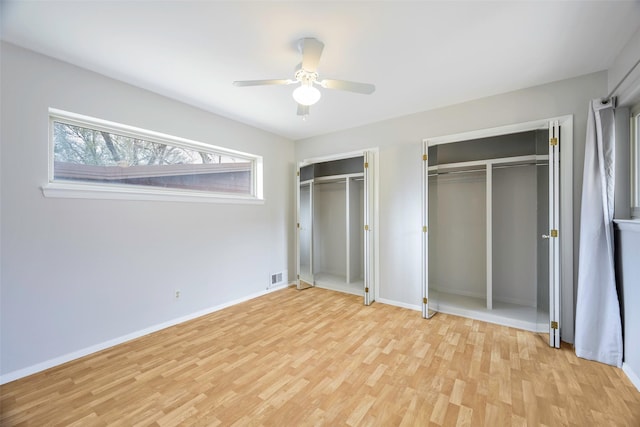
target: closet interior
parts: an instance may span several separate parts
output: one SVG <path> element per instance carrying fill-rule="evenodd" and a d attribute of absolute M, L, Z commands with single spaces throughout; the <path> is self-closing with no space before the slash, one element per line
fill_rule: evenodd
<path fill-rule="evenodd" d="M 349 158 L 303 165 L 299 168 L 298 215 L 298 245 L 299 269 L 298 286 L 300 290 L 311 285 L 358 295 L 362 295 L 369 289 L 365 287 L 365 271 L 366 215 L 365 156 L 358 156 Z"/>
<path fill-rule="evenodd" d="M 550 196 L 549 173 L 549 129 L 543 129 L 484 138 L 446 143 L 425 147 L 427 154 L 427 184 L 424 190 L 427 207 L 427 281 L 430 310 L 466 316 L 534 331 L 547 331 L 549 327 L 549 204 Z"/>

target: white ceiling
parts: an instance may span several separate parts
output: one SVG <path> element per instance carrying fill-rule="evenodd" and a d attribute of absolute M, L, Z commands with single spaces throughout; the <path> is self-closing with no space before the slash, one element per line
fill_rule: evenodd
<path fill-rule="evenodd" d="M 640 27 L 640 1 L 452 1 L 372 2 L 360 1 L 236 2 L 204 1 L 2 1 L 1 39 L 295 140 L 607 69 L 634 32 Z M 371 96 L 323 89 L 323 96 L 305 123 L 296 114 L 296 105 L 291 96 L 294 86 L 233 87 L 233 80 L 291 78 L 300 58 L 295 42 L 302 37 L 315 37 L 326 43 L 318 71 L 321 77 L 374 83 L 378 89 Z"/>

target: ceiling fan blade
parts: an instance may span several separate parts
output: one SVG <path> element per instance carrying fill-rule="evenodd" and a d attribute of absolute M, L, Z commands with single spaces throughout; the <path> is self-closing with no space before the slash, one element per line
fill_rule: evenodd
<path fill-rule="evenodd" d="M 326 79 L 318 82 L 322 87 L 330 89 L 335 89 L 359 93 L 364 94 L 372 94 L 375 90 L 375 85 L 341 80 Z"/>
<path fill-rule="evenodd" d="M 309 115 L 309 110 L 310 106 L 306 106 L 301 104 L 298 104 L 297 113 L 298 116 L 305 116 Z"/>
<path fill-rule="evenodd" d="M 236 81 L 233 82 L 234 86 L 243 87 L 248 86 L 271 85 L 286 85 L 298 82 L 296 80 L 284 79 L 273 79 L 271 80 L 258 80 Z"/>
<path fill-rule="evenodd" d="M 300 41 L 300 49 L 302 53 L 302 68 L 309 72 L 316 72 L 320 59 L 324 46 L 324 44 L 318 40 L 314 38 L 305 38 Z"/>

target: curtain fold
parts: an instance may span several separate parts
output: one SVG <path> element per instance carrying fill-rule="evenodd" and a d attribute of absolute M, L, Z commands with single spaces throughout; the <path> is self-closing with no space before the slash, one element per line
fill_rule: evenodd
<path fill-rule="evenodd" d="M 620 367 L 622 367 L 623 349 L 620 307 L 616 287 L 614 264 L 613 217 L 614 210 L 615 138 L 614 100 L 604 104 L 598 99 L 590 102 L 587 124 L 582 197 L 579 256 L 578 284 L 576 306 L 575 337 L 575 348 L 577 356 Z"/>

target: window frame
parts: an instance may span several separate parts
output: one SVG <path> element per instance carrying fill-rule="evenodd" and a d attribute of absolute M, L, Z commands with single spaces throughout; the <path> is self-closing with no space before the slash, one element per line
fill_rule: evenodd
<path fill-rule="evenodd" d="M 630 173 L 631 205 L 631 218 L 640 220 L 640 104 L 636 104 L 631 110 L 630 137 Z"/>
<path fill-rule="evenodd" d="M 149 130 L 56 109 L 49 108 L 48 154 L 48 182 L 42 188 L 44 197 L 104 199 L 149 200 L 195 202 L 255 204 L 263 204 L 263 161 L 261 156 L 208 144 Z M 220 155 L 232 156 L 250 162 L 251 166 L 251 194 L 227 193 L 140 185 L 58 180 L 54 179 L 54 122 L 61 123 L 153 142 Z"/>

